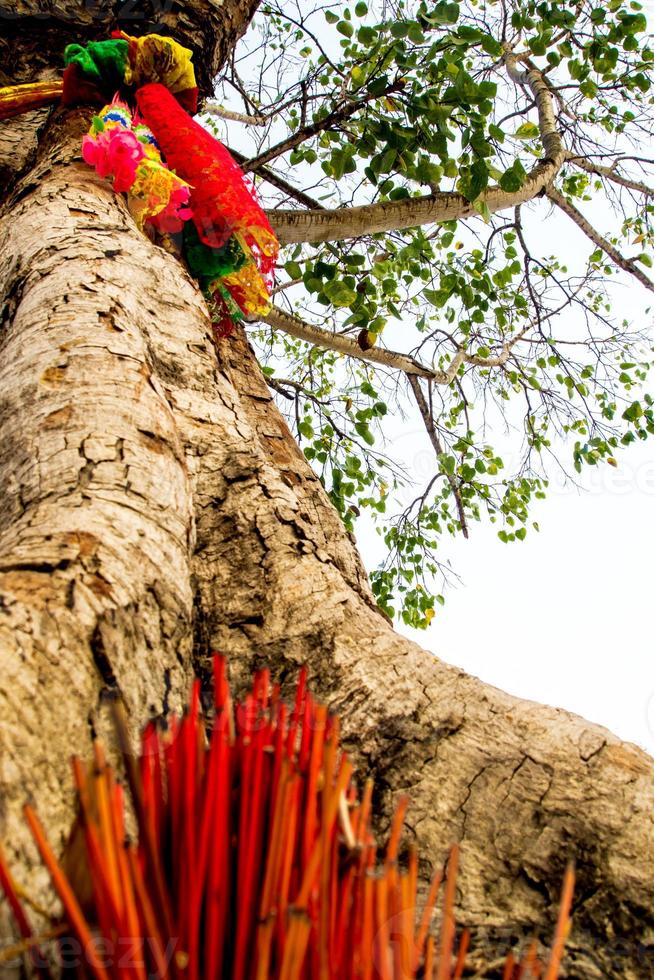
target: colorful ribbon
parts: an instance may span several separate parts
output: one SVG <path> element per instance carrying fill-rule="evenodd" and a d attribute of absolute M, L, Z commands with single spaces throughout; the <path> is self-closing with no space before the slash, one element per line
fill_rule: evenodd
<path fill-rule="evenodd" d="M 127 105 L 117 99 L 94 117 L 89 134 L 82 139 L 82 154 L 85 162 L 94 167 L 102 178 L 112 178 L 114 191 L 127 192 L 133 197 L 131 210 L 141 231 L 146 221 L 163 233 L 179 232 L 192 215 L 188 206 L 190 195 L 190 186 L 163 163 L 155 137 L 147 126 L 135 122 Z"/>
<path fill-rule="evenodd" d="M 172 93 L 183 107 L 192 113 L 196 112 L 198 91 L 192 61 L 192 52 L 171 38 L 151 34 L 137 39 L 118 30 L 110 39 L 85 45 L 71 44 L 65 49 L 64 58 L 65 63 L 63 100 L 65 104 L 76 104 L 82 101 L 105 102 L 123 87 L 137 88 L 149 82 L 161 83 Z"/>
<path fill-rule="evenodd" d="M 255 192 L 227 150 L 201 126 L 192 120 L 162 84 L 147 84 L 136 92 L 136 101 L 143 118 L 153 132 L 169 166 L 192 186 L 190 202 L 198 241 L 185 253 L 192 273 L 206 281 L 216 251 L 220 253 L 218 263 L 227 265 L 228 257 L 234 260 L 233 268 L 224 271 L 207 284 L 208 293 L 213 294 L 220 281 L 245 317 L 262 316 L 269 308 L 273 272 L 278 253 L 278 243 L 267 219 L 255 198 Z"/>

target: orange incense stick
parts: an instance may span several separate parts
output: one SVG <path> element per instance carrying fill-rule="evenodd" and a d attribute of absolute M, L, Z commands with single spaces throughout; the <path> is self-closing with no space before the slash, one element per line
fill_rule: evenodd
<path fill-rule="evenodd" d="M 449 980 L 453 945 L 455 933 L 455 924 L 453 910 L 455 895 L 459 850 L 456 844 L 451 848 L 447 871 L 447 875 L 443 906 L 443 916 L 441 928 L 439 955 L 437 971 L 437 980 Z"/>
<path fill-rule="evenodd" d="M 37 815 L 27 806 L 26 817 L 65 910 L 69 928 L 85 949 L 88 973 L 96 980 L 145 980 L 153 969 L 160 980 L 325 980 L 346 977 L 358 980 L 462 980 L 470 936 L 464 929 L 454 958 L 456 928 L 454 910 L 459 852 L 455 844 L 449 855 L 439 941 L 428 934 L 443 873 L 435 873 L 418 923 L 415 918 L 418 889 L 418 856 L 410 847 L 405 868 L 399 868 L 398 857 L 408 798 L 398 799 L 381 867 L 370 825 L 372 782 L 367 780 L 359 803 L 352 779 L 352 766 L 340 748 L 338 720 L 314 703 L 301 680 L 290 718 L 267 672 L 258 673 L 251 692 L 233 714 L 223 661 L 215 661 L 215 716 L 209 741 L 200 711 L 200 688 L 195 685 L 190 709 L 181 722 L 171 721 L 166 738 L 151 724 L 144 733 L 140 758 L 130 752 L 124 710 L 117 708 L 119 738 L 139 826 L 139 846 L 126 844 L 123 791 L 98 744 L 90 772 L 76 759 L 72 764 L 80 803 L 79 826 L 87 864 L 79 869 L 90 879 L 90 897 L 84 884 L 84 910 L 47 843 Z M 503 980 L 556 980 L 569 927 L 574 875 L 569 868 L 563 886 L 559 916 L 546 974 L 532 946 L 518 968 L 509 954 Z M 27 944 L 36 943 L 1 852 L 0 883 Z M 100 938 L 127 947 L 132 962 L 105 967 L 95 948 L 96 930 Z"/>
<path fill-rule="evenodd" d="M 24 812 L 42 859 L 49 871 L 55 888 L 62 902 L 69 922 L 84 950 L 90 967 L 98 980 L 109 980 L 109 976 L 97 955 L 95 945 L 92 940 L 92 936 L 76 898 L 46 838 L 41 824 L 31 806 L 25 805 Z"/>
<path fill-rule="evenodd" d="M 34 934 L 32 928 L 18 897 L 17 889 L 6 862 L 2 848 L 0 846 L 0 887 L 4 892 L 17 923 L 21 934 L 25 940 L 34 941 Z M 51 980 L 51 973 L 46 964 L 44 956 L 39 946 L 34 943 L 30 948 L 30 957 L 39 976 L 46 980 Z"/>
<path fill-rule="evenodd" d="M 570 922 L 569 918 L 573 895 L 575 879 L 574 868 L 569 863 L 565 874 L 556 929 L 549 960 L 545 974 L 544 980 L 556 980 L 561 962 L 565 942 L 569 929 Z"/>
<path fill-rule="evenodd" d="M 468 930 L 464 929 L 461 936 L 458 953 L 452 980 L 460 980 L 465 966 L 465 962 L 470 941 L 470 934 Z"/>

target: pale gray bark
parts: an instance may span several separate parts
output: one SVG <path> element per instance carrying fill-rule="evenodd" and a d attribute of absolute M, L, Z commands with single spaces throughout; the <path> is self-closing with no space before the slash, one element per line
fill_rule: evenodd
<path fill-rule="evenodd" d="M 521 189 L 515 192 L 504 191 L 498 186 L 493 186 L 481 194 L 477 201 L 471 202 L 460 193 L 452 191 L 435 193 L 423 196 L 348 208 L 311 210 L 277 210 L 268 213 L 269 220 L 282 244 L 305 242 L 317 243 L 359 238 L 366 235 L 410 228 L 420 225 L 465 219 L 479 214 L 479 206 L 484 205 L 491 214 L 520 205 L 536 197 L 556 176 L 563 162 L 563 151 L 553 160 L 541 161 L 527 177 Z"/>
<path fill-rule="evenodd" d="M 30 176 L 29 191 L 17 188 L 18 204 L 10 201 L 1 226 L 0 293 L 3 297 L 0 366 L 0 468 L 3 490 L 0 512 L 0 791 L 11 846 L 21 843 L 20 807 L 33 793 L 58 844 L 70 821 L 70 754 L 88 748 L 103 686 L 117 684 L 126 698 L 135 722 L 170 702 L 180 706 L 189 683 L 193 606 L 189 555 L 193 545 L 194 521 L 188 464 L 162 387 L 168 364 L 159 362 L 150 334 L 184 319 L 189 308 L 201 309 L 201 301 L 189 280 L 168 274 L 172 259 L 133 233 L 133 222 L 110 189 L 80 164 L 67 167 L 69 156 L 77 155 L 88 114 L 80 111 L 51 133 L 56 142 Z"/>

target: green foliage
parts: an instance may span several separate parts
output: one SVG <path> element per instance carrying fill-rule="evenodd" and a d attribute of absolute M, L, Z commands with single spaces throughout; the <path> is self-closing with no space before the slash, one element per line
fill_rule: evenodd
<path fill-rule="evenodd" d="M 652 170 L 648 141 L 654 122 L 652 84 L 654 56 L 640 4 L 617 0 L 601 5 L 520 0 L 504 5 L 488 2 L 360 2 L 292 7 L 282 0 L 261 7 L 257 33 L 245 39 L 234 87 L 248 92 L 249 108 L 274 113 L 266 146 L 294 135 L 297 143 L 270 166 L 325 207 L 405 201 L 423 195 L 455 192 L 471 204 L 472 219 L 385 233 L 334 243 L 287 247 L 278 302 L 321 327 L 414 355 L 442 373 L 459 357 L 450 384 L 422 384 L 434 427 L 429 437 L 400 375 L 260 328 L 252 334 L 291 424 L 349 530 L 363 511 L 375 517 L 389 557 L 372 574 L 373 590 L 382 608 L 413 626 L 428 626 L 441 602 L 447 563 L 438 559 L 446 540 L 483 519 L 496 523 L 501 542 L 523 541 L 536 526 L 530 516 L 533 501 L 545 495 L 552 463 L 578 473 L 586 466 L 616 465 L 620 450 L 654 432 L 653 404 L 646 385 L 652 350 L 645 331 L 615 320 L 610 283 L 636 265 L 646 273 L 652 266 L 654 196 L 615 182 L 601 168 L 641 184 Z M 517 58 L 514 71 L 534 74 L 547 90 L 567 149 L 584 154 L 590 169 L 568 161 L 556 177 L 556 188 L 595 225 L 599 238 L 592 244 L 541 200 L 491 213 L 485 194 L 521 192 L 544 154 L 538 111 L 529 85 L 515 82 L 504 63 L 505 43 Z M 431 465 L 417 473 L 405 451 L 404 430 L 423 445 Z M 502 453 L 488 441 L 493 431 L 500 437 Z M 627 257 L 620 272 L 614 250 Z M 580 244 L 572 254 L 567 238 Z"/>

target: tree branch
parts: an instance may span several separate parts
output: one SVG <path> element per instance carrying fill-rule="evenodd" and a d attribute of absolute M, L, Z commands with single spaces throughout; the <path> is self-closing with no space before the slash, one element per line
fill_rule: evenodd
<path fill-rule="evenodd" d="M 504 61 L 510 78 L 517 84 L 530 91 L 537 108 L 539 133 L 544 152 L 545 160 L 553 161 L 560 158 L 559 168 L 565 157 L 565 152 L 557 125 L 554 110 L 552 93 L 541 71 L 529 64 L 526 70 L 522 71 L 517 68 L 518 60 L 507 43 L 504 43 Z"/>
<path fill-rule="evenodd" d="M 252 115 L 227 109 L 216 103 L 206 103 L 202 109 L 202 114 L 207 114 L 228 120 L 254 126 L 265 126 L 268 121 L 267 117 L 260 115 Z"/>
<path fill-rule="evenodd" d="M 365 351 L 361 349 L 357 343 L 345 335 L 325 330 L 303 321 L 273 305 L 269 313 L 261 319 L 271 326 L 297 338 L 307 341 L 319 347 L 335 351 L 359 359 L 402 371 L 408 375 L 414 375 L 432 379 L 440 384 L 449 384 L 451 380 L 449 376 L 451 365 L 447 372 L 432 370 L 410 356 L 381 348 L 373 347 Z"/>
<path fill-rule="evenodd" d="M 467 364 L 485 368 L 502 367 L 507 361 L 515 344 L 522 339 L 533 324 L 531 322 L 521 331 L 512 338 L 506 340 L 498 356 L 484 357 L 468 353 L 460 346 L 446 370 L 434 369 L 428 367 L 409 355 L 377 347 L 362 350 L 358 344 L 344 334 L 328 331 L 308 323 L 276 306 L 272 306 L 271 311 L 261 320 L 274 328 L 320 347 L 403 372 L 409 376 L 425 378 L 438 385 L 447 386 L 454 380 L 462 364 Z"/>
<path fill-rule="evenodd" d="M 458 192 L 443 192 L 402 200 L 349 208 L 300 211 L 294 210 L 274 210 L 266 213 L 281 245 L 301 242 L 315 243 L 346 240 L 379 233 L 402 230 L 422 225 L 468 218 L 478 214 L 477 204 L 484 204 L 493 213 L 520 205 L 534 198 L 549 184 L 559 171 L 563 158 L 562 152 L 556 159 L 539 162 L 528 175 L 521 189 L 515 192 L 507 192 L 496 186 L 491 187 L 473 203 Z"/>
<path fill-rule="evenodd" d="M 641 194 L 647 197 L 654 197 L 654 188 L 650 187 L 642 182 L 632 180 L 622 176 L 616 172 L 615 165 L 607 167 L 594 163 L 583 157 L 580 157 L 568 151 L 566 154 L 566 160 L 585 172 L 606 178 L 614 183 Z"/>
<path fill-rule="evenodd" d="M 396 230 L 402 230 L 420 225 L 466 218 L 477 214 L 480 205 L 484 205 L 490 213 L 518 206 L 532 199 L 548 186 L 561 168 L 565 158 L 565 151 L 556 124 L 552 95 L 540 72 L 535 69 L 519 72 L 515 65 L 515 57 L 508 51 L 504 57 L 512 79 L 530 90 L 538 111 L 540 133 L 544 156 L 529 173 L 523 185 L 518 191 L 509 192 L 496 185 L 489 188 L 473 203 L 458 192 L 440 192 L 414 198 L 349 208 L 315 211 L 279 210 L 267 212 L 270 222 L 281 244 L 336 241 Z"/>
<path fill-rule="evenodd" d="M 297 131 L 256 157 L 244 162 L 242 168 L 245 173 L 256 171 L 261 167 L 316 135 L 345 121 L 370 102 L 384 97 L 403 88 L 405 83 L 397 81 L 387 87 L 383 92 L 374 94 L 369 93 L 362 98 L 348 101 L 333 110 L 321 119 Z"/>
<path fill-rule="evenodd" d="M 408 380 L 432 446 L 438 457 L 443 454 L 444 448 L 440 440 L 434 421 L 433 416 L 422 391 L 420 380 L 414 376 L 409 376 Z M 453 494 L 456 504 L 462 532 L 466 540 L 469 535 L 465 512 L 459 486 L 454 475 L 444 472 Z"/>
<path fill-rule="evenodd" d="M 327 210 L 321 204 L 301 190 L 288 182 L 270 169 L 262 166 L 257 171 L 258 176 L 265 180 L 273 186 L 294 199 L 305 207 L 315 211 Z M 241 153 L 228 146 L 227 148 L 230 153 L 241 167 L 248 159 Z"/>
<path fill-rule="evenodd" d="M 545 191 L 548 199 L 567 215 L 594 244 L 605 252 L 617 266 L 634 277 L 648 290 L 654 292 L 654 282 L 638 267 L 636 259 L 628 259 L 613 245 L 596 231 L 596 230 L 568 199 L 552 186 Z"/>

